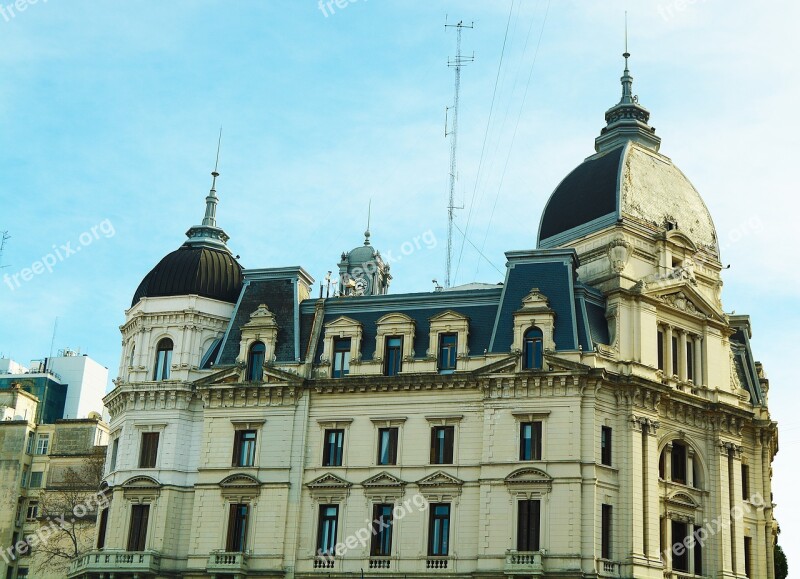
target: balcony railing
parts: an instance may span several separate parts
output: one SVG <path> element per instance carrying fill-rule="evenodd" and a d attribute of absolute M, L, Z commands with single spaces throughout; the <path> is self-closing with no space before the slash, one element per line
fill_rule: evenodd
<path fill-rule="evenodd" d="M 208 573 L 216 572 L 239 573 L 245 573 L 247 570 L 247 555 L 242 552 L 233 552 L 215 551 L 210 554 L 207 566 Z"/>
<path fill-rule="evenodd" d="M 71 577 L 88 572 L 96 573 L 105 572 L 125 571 L 140 574 L 157 574 L 160 570 L 160 555 L 155 552 L 102 551 L 92 551 L 73 560 L 70 565 L 69 577 Z"/>
<path fill-rule="evenodd" d="M 313 565 L 313 569 L 330 569 L 334 568 L 335 564 L 335 558 L 332 556 L 318 556 L 314 558 Z"/>
<path fill-rule="evenodd" d="M 509 574 L 536 575 L 542 575 L 544 570 L 543 567 L 543 551 L 523 551 L 509 550 L 506 555 L 505 572 Z"/>
<path fill-rule="evenodd" d="M 599 576 L 604 577 L 616 578 L 620 576 L 620 564 L 619 562 L 603 559 L 598 559 L 598 572 Z"/>
<path fill-rule="evenodd" d="M 437 570 L 448 569 L 450 559 L 446 556 L 443 557 L 439 556 L 428 556 L 426 562 L 426 570 Z"/>
<path fill-rule="evenodd" d="M 391 568 L 391 557 L 371 556 L 369 560 L 368 566 L 370 570 L 387 570 Z"/>

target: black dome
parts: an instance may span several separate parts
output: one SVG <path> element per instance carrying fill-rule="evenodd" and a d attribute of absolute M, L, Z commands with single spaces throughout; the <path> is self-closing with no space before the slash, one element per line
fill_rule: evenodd
<path fill-rule="evenodd" d="M 144 297 L 160 297 L 186 295 L 196 295 L 236 304 L 243 285 L 242 267 L 228 251 L 205 246 L 193 246 L 185 245 L 166 256 L 145 276 L 135 293 L 130 307 L 134 307 Z"/>

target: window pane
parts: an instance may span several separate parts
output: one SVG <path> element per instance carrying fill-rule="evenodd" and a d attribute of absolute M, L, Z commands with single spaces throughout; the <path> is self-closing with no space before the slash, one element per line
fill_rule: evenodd
<path fill-rule="evenodd" d="M 377 463 L 380 465 L 391 465 L 396 464 L 398 428 L 384 428 L 379 430 L 379 442 Z"/>
<path fill-rule="evenodd" d="M 449 503 L 431 504 L 430 524 L 429 529 L 429 543 L 428 554 L 431 556 L 446 556 L 449 552 L 449 537 L 450 507 Z"/>
<path fill-rule="evenodd" d="M 402 337 L 388 337 L 386 340 L 386 345 L 385 362 L 384 375 L 391 376 L 397 375 L 401 371 L 402 365 Z"/>
<path fill-rule="evenodd" d="M 672 445 L 672 480 L 682 484 L 686 484 L 686 465 L 687 459 L 685 446 L 679 443 L 673 442 Z"/>
<path fill-rule="evenodd" d="M 131 524 L 129 534 L 128 547 L 127 551 L 145 551 L 147 531 L 149 515 L 149 505 L 132 505 Z"/>
<path fill-rule="evenodd" d="M 438 363 L 440 372 L 449 373 L 456 369 L 457 353 L 457 334 L 440 334 L 439 353 L 439 358 Z"/>
<path fill-rule="evenodd" d="M 256 342 L 251 346 L 248 358 L 247 377 L 248 381 L 261 381 L 263 378 L 263 365 L 265 361 L 266 348 L 262 342 Z"/>
<path fill-rule="evenodd" d="M 340 429 L 326 429 L 324 435 L 323 466 L 341 466 L 343 461 L 343 446 L 344 430 Z"/>
<path fill-rule="evenodd" d="M 350 338 L 340 338 L 334 340 L 333 378 L 340 378 L 349 374 L 349 369 L 351 354 L 350 355 L 351 342 Z"/>
<path fill-rule="evenodd" d="M 612 506 L 610 505 L 603 504 L 601 508 L 601 557 L 605 559 L 611 559 L 611 548 L 612 516 Z"/>
<path fill-rule="evenodd" d="M 230 552 L 240 552 L 245 550 L 246 546 L 246 538 L 248 511 L 249 507 L 245 504 L 231 504 L 229 514 L 229 524 L 227 544 L 226 550 Z"/>
<path fill-rule="evenodd" d="M 518 504 L 517 545 L 517 550 L 525 552 L 538 551 L 540 548 L 540 526 L 541 522 L 540 511 L 540 500 L 520 500 Z"/>
<path fill-rule="evenodd" d="M 393 505 L 389 504 L 375 504 L 373 510 L 373 519 L 372 523 L 373 527 L 372 531 L 373 535 L 371 545 L 370 554 L 374 556 L 391 556 L 393 521 Z"/>
<path fill-rule="evenodd" d="M 612 431 L 610 427 L 603 426 L 605 427 L 601 427 L 601 463 L 605 465 L 611 466 L 612 462 Z"/>
<path fill-rule="evenodd" d="M 336 542 L 337 527 L 338 519 L 338 505 L 321 505 L 320 508 L 317 545 L 317 553 L 320 555 L 333 555 Z"/>
<path fill-rule="evenodd" d="M 454 426 L 438 426 L 432 428 L 431 451 L 431 464 L 453 464 Z"/>
<path fill-rule="evenodd" d="M 155 468 L 157 459 L 157 453 L 159 437 L 159 433 L 155 432 L 156 433 L 143 433 L 141 446 L 139 468 Z"/>

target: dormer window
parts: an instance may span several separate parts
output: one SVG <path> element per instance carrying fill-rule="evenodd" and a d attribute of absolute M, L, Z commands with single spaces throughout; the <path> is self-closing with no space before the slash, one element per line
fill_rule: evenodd
<path fill-rule="evenodd" d="M 349 374 L 351 355 L 351 338 L 336 338 L 333 342 L 333 367 L 332 378 L 341 378 Z"/>
<path fill-rule="evenodd" d="M 541 369 L 543 365 L 543 333 L 538 327 L 533 327 L 526 332 L 524 336 L 523 348 L 524 364 L 524 369 Z"/>
<path fill-rule="evenodd" d="M 247 375 L 247 380 L 253 382 L 258 382 L 263 380 L 263 367 L 265 360 L 266 352 L 266 348 L 263 342 L 257 341 L 250 348 L 248 356 Z"/>
<path fill-rule="evenodd" d="M 440 374 L 447 374 L 452 373 L 456 370 L 456 365 L 458 345 L 458 338 L 457 334 L 451 333 L 440 334 L 439 339 L 438 369 Z"/>
<path fill-rule="evenodd" d="M 384 374 L 387 376 L 394 376 L 399 374 L 402 369 L 403 349 L 403 336 L 391 336 L 386 338 L 385 355 Z"/>
<path fill-rule="evenodd" d="M 171 362 L 173 350 L 173 344 L 172 340 L 168 338 L 164 338 L 158 342 L 153 379 L 157 381 L 168 380 L 170 376 Z"/>

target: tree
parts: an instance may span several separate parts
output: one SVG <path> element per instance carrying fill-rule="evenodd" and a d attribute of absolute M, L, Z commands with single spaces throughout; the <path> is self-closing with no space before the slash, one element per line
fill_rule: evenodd
<path fill-rule="evenodd" d="M 788 562 L 785 554 L 780 545 L 776 544 L 774 552 L 774 566 L 776 579 L 786 579 L 788 576 Z"/>
<path fill-rule="evenodd" d="M 95 447 L 91 454 L 80 457 L 79 462 L 75 463 L 75 457 L 70 457 L 68 464 L 59 465 L 56 459 L 51 459 L 50 474 L 47 486 L 39 495 L 39 528 L 35 535 L 28 535 L 25 539 L 29 542 L 34 565 L 41 571 L 65 571 L 71 560 L 92 549 L 96 519 L 100 509 L 106 502 L 105 495 L 99 490 L 103 475 L 105 458 L 105 447 Z"/>

